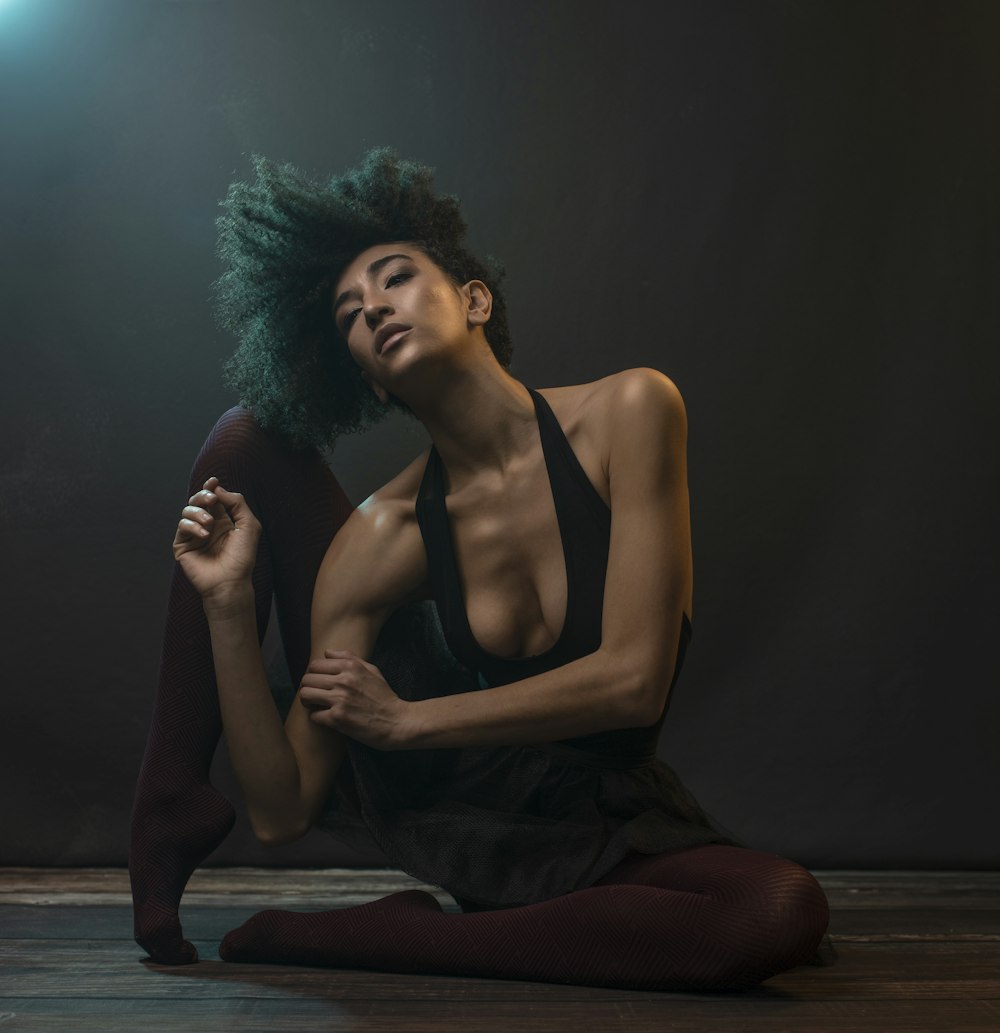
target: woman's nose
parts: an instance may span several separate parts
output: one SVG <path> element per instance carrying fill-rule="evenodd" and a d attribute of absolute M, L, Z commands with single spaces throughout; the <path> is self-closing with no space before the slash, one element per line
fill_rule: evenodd
<path fill-rule="evenodd" d="M 386 314 L 392 311 L 391 305 L 383 300 L 373 301 L 364 307 L 366 321 L 370 329 L 374 329 Z"/>

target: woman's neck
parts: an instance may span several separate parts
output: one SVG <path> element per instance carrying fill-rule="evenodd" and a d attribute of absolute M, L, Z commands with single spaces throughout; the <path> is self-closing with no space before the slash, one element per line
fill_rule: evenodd
<path fill-rule="evenodd" d="M 511 376 L 495 360 L 454 371 L 447 379 L 438 380 L 435 394 L 424 403 L 408 403 L 416 416 L 426 428 L 448 472 L 453 488 L 474 473 L 488 470 L 500 474 L 519 458 L 531 450 L 537 441 L 537 425 L 533 401 L 526 387 Z"/>

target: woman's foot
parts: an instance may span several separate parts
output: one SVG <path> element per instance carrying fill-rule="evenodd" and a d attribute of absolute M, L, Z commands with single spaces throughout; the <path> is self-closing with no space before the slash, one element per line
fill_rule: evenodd
<path fill-rule="evenodd" d="M 421 918 L 428 912 L 442 912 L 436 897 L 422 890 L 405 890 L 359 906 L 315 913 L 304 913 L 270 910 L 258 913 L 241 926 L 227 934 L 220 945 L 219 954 L 224 961 L 235 962 L 310 965 L 325 967 L 362 968 L 376 965 L 383 944 L 392 943 L 411 918 Z"/>
<path fill-rule="evenodd" d="M 210 785 L 200 785 L 167 799 L 138 799 L 133 816 L 129 865 L 133 898 L 135 939 L 157 963 L 169 965 L 189 964 L 197 960 L 197 950 L 183 936 L 177 912 L 181 897 L 192 872 L 226 837 L 234 825 L 235 813 L 229 801 Z"/>

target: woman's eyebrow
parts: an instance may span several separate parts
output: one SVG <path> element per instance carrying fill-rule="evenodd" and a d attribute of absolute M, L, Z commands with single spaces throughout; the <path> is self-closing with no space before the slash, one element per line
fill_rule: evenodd
<path fill-rule="evenodd" d="M 368 265 L 366 272 L 369 277 L 378 272 L 382 267 L 391 261 L 399 258 L 412 260 L 412 256 L 404 253 L 395 253 L 376 259 Z M 336 299 L 333 305 L 334 314 L 344 302 L 349 299 L 358 295 L 358 291 L 353 287 L 341 293 Z"/>

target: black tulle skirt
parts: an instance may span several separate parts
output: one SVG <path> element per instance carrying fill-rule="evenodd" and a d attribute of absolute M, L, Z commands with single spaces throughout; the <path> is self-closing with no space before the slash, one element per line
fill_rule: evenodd
<path fill-rule="evenodd" d="M 596 752 L 554 744 L 494 748 L 379 751 L 350 740 L 348 754 L 319 825 L 334 837 L 357 849 L 373 839 L 392 864 L 420 880 L 445 888 L 465 910 L 502 908 L 537 902 L 592 885 L 632 852 L 654 854 L 713 843 L 741 844 L 712 821 L 670 767 L 657 758 L 620 756 L 608 747 Z M 477 677 L 457 663 L 446 648 L 432 603 L 399 610 L 383 631 L 373 660 L 399 696 L 412 700 L 479 689 Z"/>

